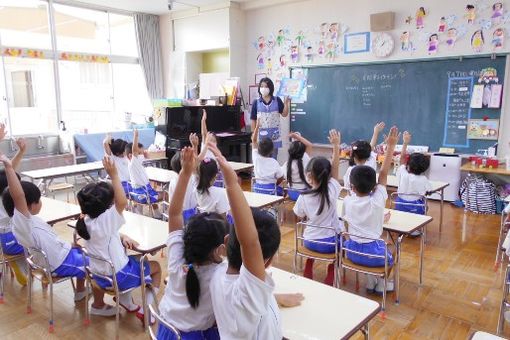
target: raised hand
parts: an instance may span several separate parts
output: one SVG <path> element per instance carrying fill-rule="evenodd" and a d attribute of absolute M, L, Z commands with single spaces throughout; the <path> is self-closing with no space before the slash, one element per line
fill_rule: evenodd
<path fill-rule="evenodd" d="M 385 127 L 385 123 L 384 122 L 381 122 L 377 123 L 374 127 L 374 133 L 379 133 L 383 131 Z"/>
<path fill-rule="evenodd" d="M 3 140 L 7 134 L 7 132 L 5 124 L 1 123 L 0 124 L 0 140 Z"/>
<path fill-rule="evenodd" d="M 184 147 L 181 151 L 181 153 L 182 171 L 187 174 L 191 174 L 196 168 L 196 160 L 197 158 L 193 148 L 189 147 Z"/>
<path fill-rule="evenodd" d="M 387 137 L 386 142 L 387 146 L 392 146 L 394 147 L 397 143 L 400 137 L 400 135 L 397 127 L 395 126 L 393 126 L 390 130 L 390 132 L 388 136 Z"/>
<path fill-rule="evenodd" d="M 202 119 L 201 117 L 202 122 L 205 122 L 207 119 L 207 113 L 205 109 L 202 109 Z"/>
<path fill-rule="evenodd" d="M 199 139 L 196 133 L 191 133 L 189 137 L 189 140 L 191 144 L 194 148 L 197 147 L 198 147 L 199 143 Z"/>
<path fill-rule="evenodd" d="M 7 156 L 2 153 L 0 153 L 0 162 L 2 162 L 3 163 L 5 167 L 12 167 L 12 165 L 11 161 Z"/>
<path fill-rule="evenodd" d="M 25 139 L 23 138 L 17 138 L 16 141 L 16 143 L 18 147 L 21 152 L 25 152 L 26 150 L 26 146 Z"/>
<path fill-rule="evenodd" d="M 408 145 L 411 141 L 412 136 L 408 131 L 404 131 L 403 136 L 403 143 Z"/>
<path fill-rule="evenodd" d="M 115 164 L 111 158 L 107 156 L 105 156 L 102 161 L 103 165 L 104 168 L 107 173 L 111 179 L 118 176 L 117 168 L 116 168 Z"/>
<path fill-rule="evenodd" d="M 329 135 L 328 138 L 330 143 L 334 146 L 339 146 L 341 142 L 341 133 L 336 130 L 333 129 L 329 131 Z"/>

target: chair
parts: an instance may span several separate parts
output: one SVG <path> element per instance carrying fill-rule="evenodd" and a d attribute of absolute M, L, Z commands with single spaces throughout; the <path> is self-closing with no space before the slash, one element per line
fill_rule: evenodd
<path fill-rule="evenodd" d="M 131 191 L 130 190 L 128 199 L 129 201 L 129 210 L 133 212 L 133 209 L 135 205 L 141 205 L 143 210 L 144 205 L 145 206 L 149 207 L 150 216 L 154 218 L 154 213 L 153 204 L 157 204 L 163 201 L 158 199 L 155 203 L 151 203 L 150 195 L 146 187 L 143 187 L 144 194 L 139 194 Z M 141 203 L 133 198 L 141 195 L 145 195 L 145 203 Z M 129 188 L 133 188 L 132 184 Z"/>
<path fill-rule="evenodd" d="M 150 314 L 156 319 L 156 323 L 155 326 L 149 328 L 149 333 L 152 340 L 158 340 L 157 337 L 157 329 L 158 325 L 160 324 L 164 325 L 167 329 L 174 333 L 175 337 L 177 340 L 181 340 L 181 336 L 179 331 L 173 326 L 167 322 L 163 319 L 152 305 L 149 306 Z M 156 329 L 156 331 L 154 331 L 153 327 Z"/>
<path fill-rule="evenodd" d="M 510 222 L 506 222 L 506 215 L 504 211 L 504 209 L 501 214 L 500 230 L 497 250 L 496 255 L 495 263 L 494 265 L 494 269 L 496 272 L 498 268 L 501 263 L 502 263 L 504 255 L 503 248 L 503 244 L 506 237 L 510 228 Z"/>
<path fill-rule="evenodd" d="M 296 225 L 295 242 L 295 248 L 293 268 L 294 273 L 296 273 L 298 266 L 297 261 L 298 257 L 322 261 L 335 264 L 334 279 L 334 286 L 339 288 L 338 269 L 338 260 L 337 262 L 339 251 L 339 238 L 335 228 L 331 227 L 314 225 L 306 222 L 300 222 Z M 303 236 L 304 228 L 317 228 L 331 230 L 335 235 L 335 240 L 334 244 L 330 242 L 326 242 L 314 240 L 305 240 L 308 242 L 319 245 L 331 245 L 335 247 L 335 252 L 330 254 L 325 254 L 313 251 L 305 247 L 304 244 L 305 239 Z"/>
<path fill-rule="evenodd" d="M 69 197 L 69 193 L 72 192 L 73 194 L 73 200 L 77 201 L 76 200 L 76 193 L 75 186 L 72 184 L 67 182 L 67 177 L 65 177 L 65 182 L 52 184 L 48 185 L 47 190 L 47 195 L 53 196 L 51 197 L 56 200 L 56 194 L 61 192 L 65 192 L 67 196 L 67 200 L 68 204 L 70 202 Z"/>
<path fill-rule="evenodd" d="M 29 247 L 25 252 L 26 259 L 28 266 L 28 289 L 27 310 L 27 314 L 32 313 L 32 293 L 33 279 L 34 277 L 43 283 L 48 285 L 50 290 L 50 309 L 49 330 L 50 334 L 54 332 L 54 321 L 53 298 L 53 285 L 59 283 L 70 280 L 74 291 L 76 290 L 74 282 L 72 277 L 53 277 L 50 267 L 47 255 L 44 251 L 34 247 Z"/>
<path fill-rule="evenodd" d="M 21 259 L 25 259 L 25 254 L 11 255 L 4 254 L 1 242 L 0 243 L 0 304 L 4 303 L 5 280 L 6 280 L 5 276 L 7 275 L 8 270 L 8 266 L 10 262 L 14 262 Z"/>
<path fill-rule="evenodd" d="M 388 269 L 388 247 L 385 240 L 381 239 L 375 239 L 351 234 L 347 232 L 342 232 L 340 239 L 340 248 L 339 252 L 342 256 L 339 256 L 339 268 L 343 274 L 342 275 L 342 281 L 345 285 L 346 280 L 345 269 L 356 272 L 356 289 L 359 290 L 359 273 L 371 275 L 379 277 L 384 280 L 382 306 L 382 312 L 381 316 L 385 318 L 386 289 L 387 285 L 387 280 L 391 271 L 391 267 Z M 349 238 L 352 235 L 357 238 L 373 242 L 374 241 L 378 241 L 384 243 L 384 255 L 377 255 L 366 253 L 364 253 L 349 249 L 344 246 L 345 240 Z M 384 259 L 384 266 L 378 267 L 370 267 L 357 264 L 351 261 L 347 256 L 349 253 L 373 259 Z"/>
<path fill-rule="evenodd" d="M 84 248 L 82 248 L 83 254 L 84 257 L 88 257 L 90 260 L 89 264 L 85 266 L 87 283 L 86 291 L 87 291 L 85 303 L 85 318 L 84 325 L 90 325 L 89 304 L 89 296 L 88 291 L 91 286 L 102 291 L 107 294 L 115 297 L 116 307 L 116 311 L 115 338 L 119 339 L 119 333 L 120 295 L 127 293 L 137 288 L 135 287 L 121 291 L 118 287 L 116 276 L 117 271 L 111 261 L 91 254 Z M 108 274 L 97 272 L 92 270 L 90 263 L 92 260 L 103 263 L 110 269 Z M 112 288 L 102 288 L 95 280 L 96 276 L 109 282 Z M 144 307 L 144 312 L 146 309 L 145 291 L 142 287 L 142 299 Z M 143 264 L 141 267 L 141 278 L 145 277 L 143 270 Z M 141 258 L 142 264 L 146 260 L 145 256 Z M 146 318 L 147 314 L 148 313 L 144 313 Z M 145 286 L 143 282 L 141 286 Z M 145 326 L 146 322 L 144 322 Z"/>
<path fill-rule="evenodd" d="M 510 300 L 508 299 L 510 291 L 510 263 L 506 268 L 504 277 L 503 278 L 503 294 L 500 306 L 500 307 L 497 330 L 497 334 L 499 335 L 503 334 L 505 321 L 504 316 L 505 311 L 509 309 L 510 307 Z"/>

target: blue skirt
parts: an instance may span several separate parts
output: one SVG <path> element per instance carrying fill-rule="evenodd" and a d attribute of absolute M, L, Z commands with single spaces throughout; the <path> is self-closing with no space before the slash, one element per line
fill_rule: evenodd
<path fill-rule="evenodd" d="M 133 256 L 129 256 L 129 260 L 125 267 L 116 273 L 116 277 L 119 290 L 122 291 L 133 288 L 141 286 L 142 282 L 140 275 L 140 262 Z M 94 276 L 94 278 L 98 285 L 104 289 L 112 287 L 109 281 L 100 277 Z M 149 284 L 152 283 L 152 279 L 150 275 L 150 267 L 148 263 L 144 263 L 144 282 Z"/>
<path fill-rule="evenodd" d="M 220 338 L 219 333 L 217 327 L 214 326 L 206 330 L 198 331 L 184 332 L 180 331 L 181 339 L 184 340 L 219 340 Z M 157 340 L 172 340 L 177 339 L 174 333 L 167 328 L 161 324 L 159 324 L 157 334 Z"/>
<path fill-rule="evenodd" d="M 384 255 L 385 246 L 383 241 L 375 241 L 367 243 L 359 243 L 352 240 L 348 240 L 344 242 L 345 248 L 359 252 L 367 254 L 378 255 Z M 384 267 L 384 258 L 373 258 L 357 254 L 351 252 L 347 252 L 347 258 L 353 262 L 353 263 L 369 267 Z M 391 267 L 393 264 L 393 259 L 392 255 L 388 250 L 387 254 L 388 264 Z"/>
<path fill-rule="evenodd" d="M 274 183 L 270 183 L 264 184 L 254 182 L 253 187 L 253 192 L 258 193 L 272 195 L 283 196 L 284 192 L 282 187 L 278 186 Z"/>
<path fill-rule="evenodd" d="M 395 209 L 401 211 L 417 214 L 424 215 L 425 213 L 425 205 L 424 199 L 413 200 L 409 201 L 403 199 L 399 196 L 398 195 L 395 201 Z"/>
<path fill-rule="evenodd" d="M 85 269 L 85 265 L 88 264 L 88 259 L 85 259 L 82 252 L 80 248 L 72 248 L 62 264 L 52 272 L 53 276 L 58 277 L 75 277 L 79 279 L 84 279 L 86 274 Z"/>
<path fill-rule="evenodd" d="M 149 183 L 145 187 L 131 188 L 130 195 L 133 200 L 138 203 L 145 204 L 147 203 L 147 195 L 149 196 L 150 202 L 151 203 L 155 203 L 158 201 L 159 195 L 157 191 L 155 191 Z"/>
<path fill-rule="evenodd" d="M 335 238 L 333 235 L 332 237 L 314 240 L 313 241 L 327 242 L 331 244 L 320 244 L 306 240 L 304 242 L 304 246 L 308 249 L 319 253 L 326 254 L 331 254 L 335 253 Z M 339 246 L 338 244 L 338 248 L 339 250 Z"/>
<path fill-rule="evenodd" d="M 9 232 L 5 233 L 1 233 L 0 236 L 0 241 L 2 249 L 4 254 L 9 255 L 18 255 L 23 253 L 24 252 L 23 248 L 17 241 L 15 237 L 12 232 Z"/>

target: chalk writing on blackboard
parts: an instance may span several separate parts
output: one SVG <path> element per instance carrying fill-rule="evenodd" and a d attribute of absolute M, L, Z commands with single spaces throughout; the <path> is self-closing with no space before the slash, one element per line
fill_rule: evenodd
<path fill-rule="evenodd" d="M 444 137 L 443 144 L 444 146 L 465 148 L 469 147 L 469 141 L 467 137 L 467 127 L 471 114 L 471 110 L 470 103 L 474 79 L 471 75 L 470 77 L 452 77 L 448 79 L 448 87 L 446 107 Z"/>

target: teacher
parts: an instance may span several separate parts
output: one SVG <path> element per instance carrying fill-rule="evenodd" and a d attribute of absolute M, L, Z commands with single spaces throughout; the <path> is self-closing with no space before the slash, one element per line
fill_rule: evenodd
<path fill-rule="evenodd" d="M 290 104 L 290 97 L 285 97 L 285 103 L 278 97 L 274 96 L 274 84 L 270 78 L 266 77 L 260 80 L 258 89 L 259 97 L 252 103 L 251 120 L 251 127 L 253 132 L 258 118 L 260 118 L 259 140 L 265 137 L 271 138 L 274 144 L 273 158 L 277 159 L 278 149 L 282 147 L 282 141 L 280 123 L 280 117 L 287 117 L 289 112 Z"/>

